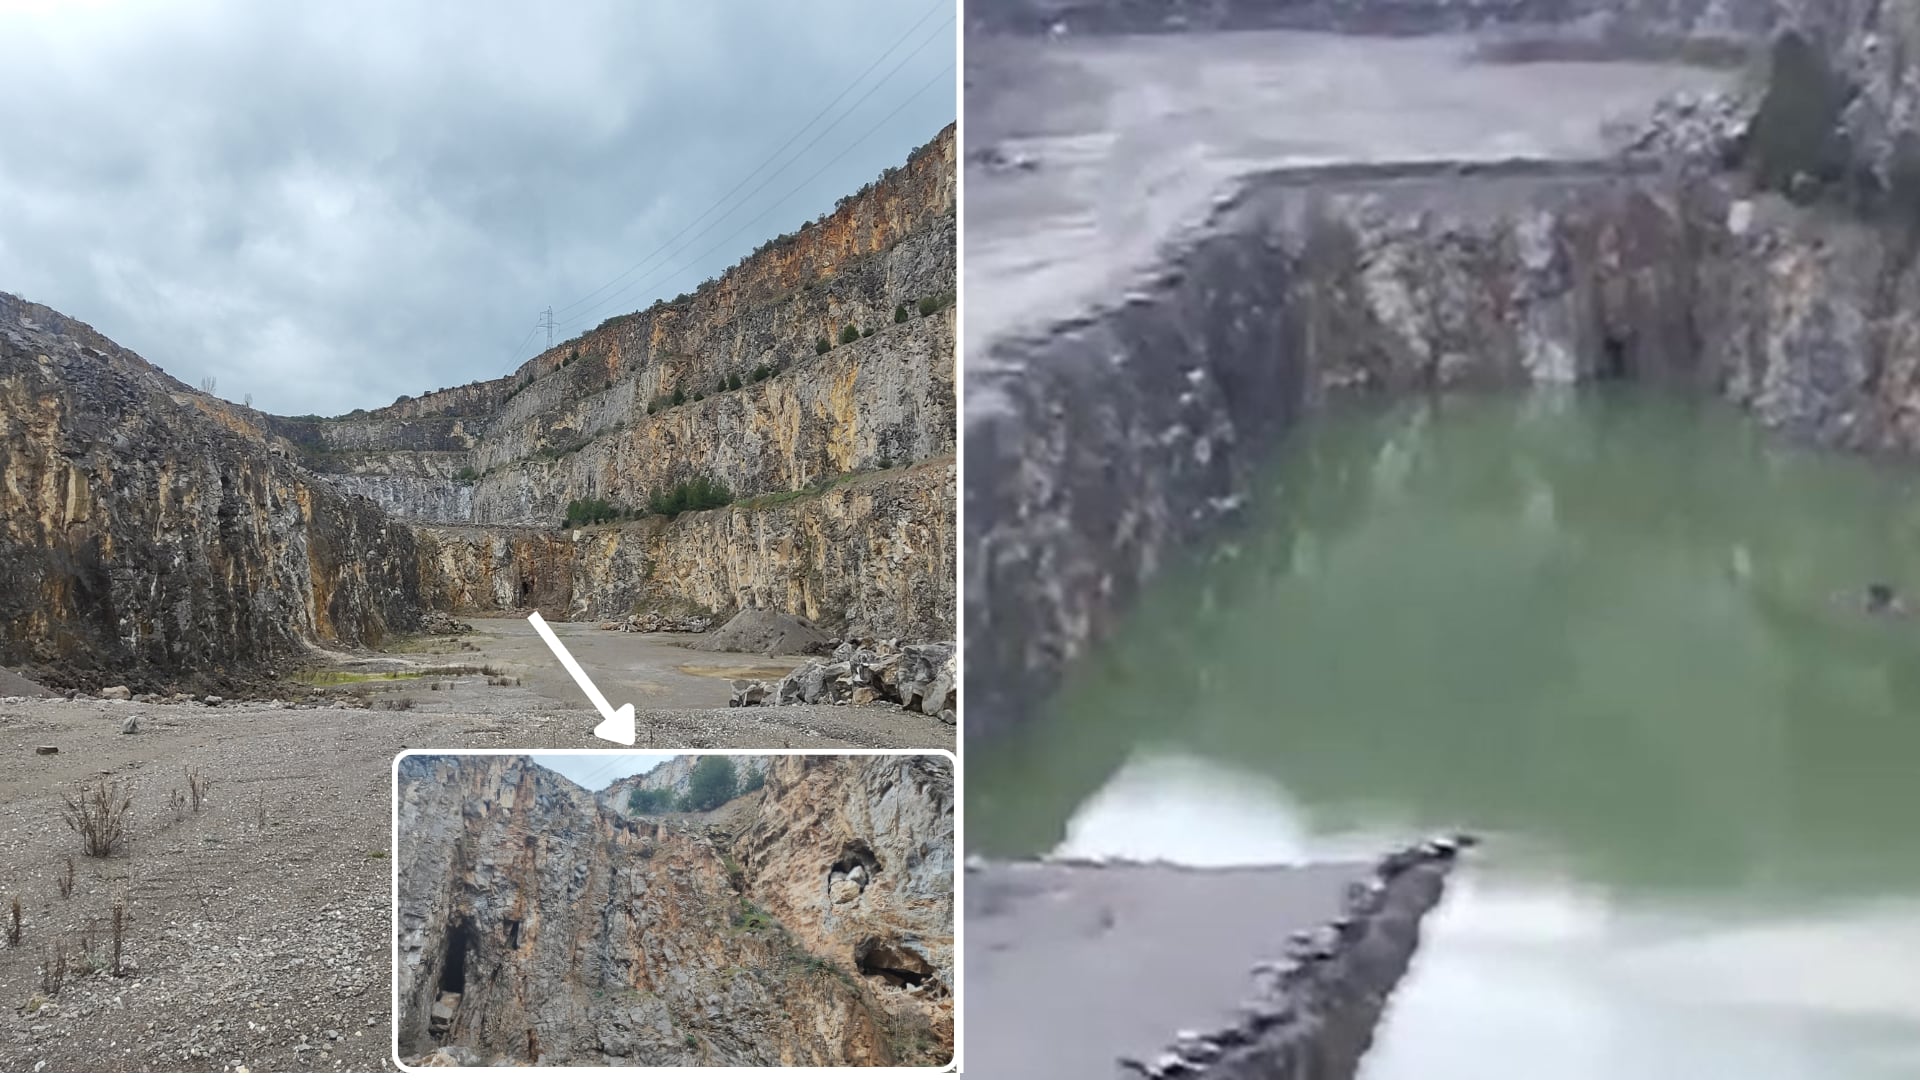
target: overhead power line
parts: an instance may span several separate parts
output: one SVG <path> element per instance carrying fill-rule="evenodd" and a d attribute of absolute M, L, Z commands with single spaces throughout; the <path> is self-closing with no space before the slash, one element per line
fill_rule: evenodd
<path fill-rule="evenodd" d="M 759 172 L 775 160 L 810 128 L 826 115 L 849 93 L 914 34 L 926 20 L 940 10 L 952 10 L 950 0 L 937 0 L 887 48 L 879 52 L 871 63 L 781 145 L 751 170 L 737 183 L 717 200 L 637 263 L 586 295 L 558 309 L 559 314 L 564 316 L 594 299 L 611 287 L 649 264 L 690 229 L 704 220 L 715 210 L 724 205 Z M 792 160 L 797 160 L 840 121 L 836 121 L 816 135 L 813 141 Z M 923 40 L 902 57 L 901 64 L 908 57 L 918 53 L 928 42 Z M 899 62 L 868 92 L 868 96 L 898 69 Z M 936 30 L 936 32 L 954 21 L 954 16 L 950 15 Z M 776 175 L 792 164 L 791 160 L 772 175 Z"/>
<path fill-rule="evenodd" d="M 951 63 L 906 97 L 867 131 L 856 138 L 832 158 L 769 206 L 759 215 L 716 244 L 690 259 L 675 266 L 665 274 L 652 276 L 639 283 L 623 288 L 608 298 L 608 303 L 631 292 L 636 288 L 671 280 L 672 276 L 690 268 L 727 245 L 780 209 L 826 171 L 879 131 L 890 120 L 943 79 L 950 82 L 956 66 Z M 575 329 L 599 321 L 590 316 L 567 323 L 562 329 L 570 333 Z"/>

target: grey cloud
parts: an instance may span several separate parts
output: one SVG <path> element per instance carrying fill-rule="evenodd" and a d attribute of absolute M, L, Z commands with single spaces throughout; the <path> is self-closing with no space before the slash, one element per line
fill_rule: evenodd
<path fill-rule="evenodd" d="M 191 384 L 212 375 L 222 395 L 282 413 L 335 413 L 506 372 L 532 351 L 514 351 L 546 304 L 562 309 L 652 252 L 746 174 L 891 45 L 929 6 L 880 0 L 732 0 L 708 4 L 654 2 L 303 4 L 233 2 L 0 6 L 0 170 L 0 286 L 81 318 Z M 850 116 L 742 208 L 674 258 L 628 280 L 649 286 L 562 315 L 577 329 L 693 287 L 766 239 L 821 213 L 954 119 L 952 10 L 938 10 L 837 108 L 835 115 L 925 35 L 935 35 Z M 778 203 L 764 221 L 692 265 L 682 265 Z M 780 199 L 849 144 L 855 148 L 791 199 Z M 882 125 L 880 119 L 944 70 L 945 76 Z"/>

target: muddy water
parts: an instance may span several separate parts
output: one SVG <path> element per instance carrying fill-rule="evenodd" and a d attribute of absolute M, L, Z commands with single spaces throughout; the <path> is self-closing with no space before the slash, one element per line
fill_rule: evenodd
<path fill-rule="evenodd" d="M 1492 841 L 1439 914 L 1368 1064 L 1367 1078 L 1873 1078 L 1920 1075 L 1920 619 L 1866 615 L 1857 599 L 1867 582 L 1888 581 L 1920 596 L 1920 497 L 1913 471 L 1786 447 L 1723 408 L 1621 393 L 1447 401 L 1331 417 L 1302 432 L 1262 482 L 1243 531 L 1166 574 L 1114 641 L 1083 661 L 1047 720 L 1024 738 L 969 750 L 967 837 L 974 849 L 1007 855 L 1060 848 L 1228 864 L 1365 852 L 1423 831 L 1465 825 Z"/>

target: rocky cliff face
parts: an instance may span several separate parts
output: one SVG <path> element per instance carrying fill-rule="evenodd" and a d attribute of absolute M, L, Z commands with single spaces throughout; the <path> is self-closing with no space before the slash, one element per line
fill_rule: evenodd
<path fill-rule="evenodd" d="M 951 469 L 956 442 L 954 129 L 949 129 L 820 221 L 774 241 L 692 294 L 611 320 L 532 359 L 507 378 L 434 392 L 381 409 L 335 418 L 266 418 L 271 438 L 311 466 L 409 522 L 470 527 L 426 545 L 427 589 L 463 608 L 550 606 L 588 616 L 624 615 L 636 600 L 728 610 L 750 597 L 848 629 L 952 637 L 951 589 L 920 578 L 951 579 L 953 563 L 928 564 L 951 551 Z M 655 522 L 638 535 L 538 539 L 523 529 L 555 530 L 574 500 L 604 500 L 626 510 L 643 511 L 651 496 L 696 479 L 718 480 L 745 504 L 725 518 Z M 878 493 L 858 509 L 876 516 L 863 524 L 846 517 L 853 492 Z M 865 336 L 841 341 L 849 324 Z"/>
<path fill-rule="evenodd" d="M 371 502 L 343 493 L 267 449 L 243 415 L 229 412 L 83 325 L 43 307 L 0 292 L 0 663 L 33 667 L 60 684 L 158 686 L 188 673 L 211 684 L 291 658 L 310 643 L 378 644 L 387 634 L 418 625 L 419 563 L 410 530 L 393 524 Z"/>
<path fill-rule="evenodd" d="M 748 605 L 798 614 L 835 629 L 856 634 L 952 639 L 957 598 L 954 593 L 956 462 L 951 456 L 853 478 L 816 494 L 756 501 L 677 517 L 569 530 L 479 527 L 421 527 L 420 576 L 430 606 L 456 611 L 533 609 L 573 618 L 611 618 L 638 609 L 731 611 Z"/>
<path fill-rule="evenodd" d="M 1165 560 L 1232 521 L 1253 471 L 1296 420 L 1337 394 L 1636 378 L 1728 396 L 1770 425 L 1831 445 L 1876 452 L 1920 450 L 1919 276 L 1910 229 L 1754 191 L 1743 173 L 1673 158 L 1474 166 L 1354 166 L 1252 177 L 1137 290 L 1090 314 L 1067 313 L 1046 335 L 993 343 L 991 362 L 969 380 L 969 416 L 967 512 L 970 735 L 1021 722 L 1048 693 L 1062 667 L 1100 636 Z M 1493 22 L 1608 14 L 1627 28 L 1767 32 L 1791 26 L 1809 33 L 1858 91 L 1840 122 L 1860 165 L 1890 170 L 1920 94 L 1907 62 L 1912 6 L 1790 0 L 1477 4 L 1445 0 L 1340 5 L 1349 14 L 1381 19 L 1476 11 Z M 1144 19 L 1154 5 L 1095 4 L 1103 19 Z M 1309 20 L 1317 5 L 1276 3 L 1263 9 Z"/>
<path fill-rule="evenodd" d="M 1618 165 L 1512 167 L 1463 179 L 1442 168 L 1423 180 L 1407 170 L 1377 182 L 1300 174 L 1254 180 L 1194 243 L 1171 256 L 1160 281 L 1112 309 L 1063 323 L 1042 339 L 999 343 L 995 366 L 969 385 L 1004 406 L 971 422 L 967 506 L 970 733 L 987 732 L 1027 714 L 1064 664 L 1105 631 L 1139 585 L 1184 546 L 1232 521 L 1254 470 L 1297 419 L 1342 392 L 1401 392 L 1632 378 L 1729 397 L 1770 425 L 1826 444 L 1871 451 L 1920 451 L 1920 270 L 1899 233 L 1749 191 L 1739 177 L 1690 175 Z"/>
<path fill-rule="evenodd" d="M 953 788 L 946 758 L 790 756 L 770 763 L 766 786 L 697 822 L 653 820 L 610 811 L 573 783 L 520 757 L 409 756 L 400 764 L 400 1043 L 403 1056 L 444 1048 L 456 1060 L 545 1064 L 794 1066 L 945 1063 L 952 1053 Z M 850 869 L 857 864 L 862 882 L 849 893 Z"/>

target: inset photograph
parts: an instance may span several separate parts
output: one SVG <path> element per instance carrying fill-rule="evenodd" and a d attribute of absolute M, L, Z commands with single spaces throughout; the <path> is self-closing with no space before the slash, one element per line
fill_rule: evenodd
<path fill-rule="evenodd" d="M 955 1058 L 955 782 L 953 757 L 945 754 L 686 754 L 427 751 L 402 755 L 395 763 L 395 1051 L 401 1067 L 524 1066 L 846 1066 L 946 1067 Z"/>

